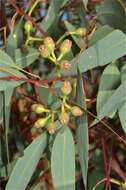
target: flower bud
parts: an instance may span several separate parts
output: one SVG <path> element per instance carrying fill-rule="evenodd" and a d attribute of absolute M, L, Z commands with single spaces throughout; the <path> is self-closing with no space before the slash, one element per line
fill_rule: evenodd
<path fill-rule="evenodd" d="M 71 113 L 75 116 L 81 116 L 83 114 L 83 110 L 81 109 L 77 106 L 73 106 L 71 110 Z"/>
<path fill-rule="evenodd" d="M 69 95 L 70 94 L 72 90 L 71 83 L 70 82 L 66 80 L 67 81 L 64 81 L 62 86 L 61 89 L 62 93 L 65 95 Z"/>
<path fill-rule="evenodd" d="M 34 124 L 35 129 L 36 128 L 40 128 L 45 126 L 49 118 L 47 117 L 45 118 L 41 118 L 37 120 Z"/>
<path fill-rule="evenodd" d="M 25 32 L 28 33 L 31 31 L 33 26 L 32 25 L 31 21 L 27 21 L 24 25 Z"/>
<path fill-rule="evenodd" d="M 60 47 L 60 51 L 63 55 L 64 54 L 68 53 L 71 49 L 72 45 L 72 41 L 68 39 L 65 39 L 62 43 Z"/>
<path fill-rule="evenodd" d="M 64 112 L 60 114 L 59 119 L 62 125 L 63 124 L 64 126 L 64 124 L 68 124 L 69 120 L 69 114 L 65 112 Z"/>
<path fill-rule="evenodd" d="M 81 37 L 85 36 L 87 31 L 86 28 L 82 27 L 79 28 L 75 30 L 76 35 L 83 36 Z"/>
<path fill-rule="evenodd" d="M 46 46 L 45 45 L 41 45 L 40 47 L 39 45 L 39 51 L 42 57 L 44 58 L 48 58 L 50 56 L 50 52 Z"/>
<path fill-rule="evenodd" d="M 38 104 L 33 104 L 31 108 L 33 109 L 31 110 L 38 114 L 45 113 L 43 112 L 48 112 L 50 111 L 43 106 L 44 105 Z"/>
<path fill-rule="evenodd" d="M 50 135 L 54 134 L 57 128 L 56 123 L 54 122 L 52 123 L 50 123 L 48 127 L 48 130 L 49 134 L 52 134 Z"/>
<path fill-rule="evenodd" d="M 44 40 L 44 44 L 47 49 L 51 52 L 53 52 L 55 48 L 55 44 L 52 38 L 50 37 L 46 37 Z"/>
<path fill-rule="evenodd" d="M 64 71 L 70 70 L 71 66 L 70 62 L 67 60 L 65 60 L 61 62 L 61 70 Z"/>

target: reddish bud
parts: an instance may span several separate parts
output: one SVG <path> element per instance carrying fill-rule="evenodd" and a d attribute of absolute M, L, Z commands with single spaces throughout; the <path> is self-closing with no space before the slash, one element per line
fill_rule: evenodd
<path fill-rule="evenodd" d="M 73 106 L 71 110 L 72 114 L 75 116 L 81 116 L 83 114 L 83 110 L 81 109 L 77 106 Z"/>
<path fill-rule="evenodd" d="M 39 51 L 42 57 L 44 58 L 48 58 L 50 56 L 50 52 L 46 46 L 45 45 L 41 45 L 40 47 L 39 45 Z"/>
<path fill-rule="evenodd" d="M 50 135 L 51 133 L 51 135 L 55 133 L 57 128 L 56 123 L 54 122 L 52 123 L 50 123 L 48 127 L 48 131 Z"/>
<path fill-rule="evenodd" d="M 71 66 L 70 62 L 67 60 L 65 60 L 61 62 L 61 70 L 68 71 L 66 70 L 70 70 Z"/>
<path fill-rule="evenodd" d="M 55 44 L 52 38 L 51 37 L 48 37 L 44 38 L 44 44 L 47 49 L 51 52 L 53 52 L 55 48 Z"/>
<path fill-rule="evenodd" d="M 71 49 L 72 45 L 72 41 L 68 39 L 67 39 L 63 41 L 60 47 L 60 50 L 62 54 L 64 54 L 68 53 Z"/>
<path fill-rule="evenodd" d="M 66 80 L 67 81 L 64 81 L 62 86 L 61 89 L 62 93 L 65 95 L 69 95 L 70 94 L 72 90 L 71 83 L 70 82 Z"/>
<path fill-rule="evenodd" d="M 68 124 L 69 120 L 69 114 L 65 112 L 64 112 L 60 114 L 59 119 L 62 125 L 63 124 L 64 126 L 64 124 Z"/>

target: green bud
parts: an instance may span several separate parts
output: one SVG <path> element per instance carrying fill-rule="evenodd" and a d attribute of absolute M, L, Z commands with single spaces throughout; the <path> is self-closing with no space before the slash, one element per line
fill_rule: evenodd
<path fill-rule="evenodd" d="M 72 90 L 71 83 L 70 82 L 66 80 L 67 81 L 64 81 L 62 86 L 61 89 L 62 93 L 65 95 L 69 95 L 70 94 Z"/>
<path fill-rule="evenodd" d="M 49 118 L 50 117 L 45 117 L 47 118 L 41 118 L 36 121 L 34 125 L 35 128 L 41 128 L 45 126 Z"/>
<path fill-rule="evenodd" d="M 50 52 L 46 46 L 45 45 L 41 45 L 40 47 L 39 45 L 39 51 L 42 57 L 45 58 L 49 58 L 50 54 Z"/>
<path fill-rule="evenodd" d="M 62 43 L 60 47 L 60 50 L 61 54 L 65 54 L 69 52 L 71 49 L 72 45 L 72 41 L 68 39 L 65 39 Z"/>
<path fill-rule="evenodd" d="M 32 26 L 33 27 L 31 22 L 29 21 L 28 21 L 24 24 L 24 28 L 27 34 L 28 33 L 32 30 Z"/>
<path fill-rule="evenodd" d="M 50 111 L 43 106 L 44 105 L 38 104 L 33 104 L 32 107 L 32 111 L 33 111 L 38 114 L 45 113 L 43 112 L 48 112 Z"/>
<path fill-rule="evenodd" d="M 87 31 L 86 28 L 81 27 L 75 30 L 76 35 L 83 36 L 85 36 Z"/>
<path fill-rule="evenodd" d="M 44 44 L 46 48 L 50 51 L 50 53 L 54 51 L 55 47 L 55 45 L 54 40 L 50 37 L 46 37 L 44 40 Z"/>

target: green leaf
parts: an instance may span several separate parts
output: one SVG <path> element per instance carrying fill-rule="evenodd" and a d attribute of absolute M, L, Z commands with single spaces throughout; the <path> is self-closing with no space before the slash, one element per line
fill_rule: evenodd
<path fill-rule="evenodd" d="M 22 53 L 21 49 L 16 49 L 15 52 L 15 61 L 16 65 L 21 66 L 19 67 L 24 68 L 30 65 L 36 61 L 37 60 L 39 56 L 39 52 L 36 50 L 38 49 L 30 48 L 29 47 L 28 52 L 27 54 L 23 53 Z"/>
<path fill-rule="evenodd" d="M 125 34 L 118 30 L 115 30 L 109 34 L 104 38 L 100 40 L 94 45 L 86 50 L 71 61 L 72 66 L 71 70 L 66 72 L 66 75 L 73 75 L 77 74 L 77 62 L 81 73 L 85 72 L 93 68 L 95 68 L 99 66 L 103 66 L 125 55 L 126 55 L 126 38 Z"/>
<path fill-rule="evenodd" d="M 126 87 L 125 89 L 126 85 L 126 81 L 124 81 L 117 89 L 113 94 L 108 100 L 105 105 L 101 108 L 100 115 L 99 113 L 98 117 L 100 120 L 107 116 L 113 111 L 120 107 L 122 103 L 123 104 L 124 103 L 126 94 Z M 97 123 L 93 123 L 93 125 L 95 124 Z"/>
<path fill-rule="evenodd" d="M 85 43 L 84 39 L 82 39 L 82 38 L 75 35 L 71 35 L 73 39 L 77 45 L 80 49 L 85 49 L 86 44 Z M 76 28 L 71 24 L 67 21 L 64 22 L 64 23 L 68 31 L 71 32 L 76 30 Z"/>
<path fill-rule="evenodd" d="M 0 50 L 0 77 L 4 77 L 13 76 L 26 78 L 26 76 L 22 73 L 19 71 L 18 70 L 17 66 L 13 61 L 10 56 L 3 51 Z M 15 87 L 21 84 L 22 83 L 24 82 L 22 81 L 15 81 L 3 80 L 0 86 L 0 91 L 3 91 L 10 87 Z"/>
<path fill-rule="evenodd" d="M 10 55 L 13 60 L 15 60 L 15 49 L 19 48 L 23 43 L 23 33 L 22 26 L 22 22 L 19 22 L 19 23 L 15 25 L 14 29 L 12 29 L 8 37 L 6 47 L 6 51 L 8 55 Z"/>
<path fill-rule="evenodd" d="M 126 94 L 125 96 L 125 101 L 123 101 L 123 102 L 119 108 L 118 110 L 119 114 L 120 122 L 121 120 L 122 127 L 125 133 L 126 133 L 126 119 L 125 115 L 126 111 Z M 121 79 L 122 85 L 123 83 L 126 79 L 126 65 L 123 65 L 122 69 L 121 67 Z"/>
<path fill-rule="evenodd" d="M 96 7 L 97 17 L 97 18 L 103 25 L 107 24 L 116 29 L 119 29 L 125 32 L 125 21 L 126 17 L 125 8 L 121 2 L 120 0 L 107 0 L 105 1 L 101 4 Z"/>
<path fill-rule="evenodd" d="M 79 70 L 82 72 L 84 72 L 88 70 L 96 67 L 105 65 L 121 57 L 126 54 L 126 38 L 125 34 L 124 34 L 120 31 L 119 30 L 115 30 L 106 36 L 106 37 L 99 41 L 93 46 L 88 49 L 80 55 L 79 60 Z"/>
<path fill-rule="evenodd" d="M 4 112 L 4 118 L 3 123 L 4 121 L 5 135 L 6 151 L 7 158 L 8 168 L 9 172 L 10 170 L 10 166 L 9 161 L 10 163 L 9 154 L 9 145 L 8 136 L 9 124 L 10 118 L 11 104 L 11 100 L 14 89 L 13 87 L 7 89 L 3 92 L 4 98 L 3 104 L 4 106 L 4 110 L 3 108 Z"/>
<path fill-rule="evenodd" d="M 34 171 L 40 158 L 41 158 L 43 152 L 44 152 L 47 142 L 47 137 L 46 133 L 44 133 L 37 138 L 26 148 L 24 152 L 24 156 L 18 159 L 18 160 L 12 172 L 8 182 L 5 190 L 25 190 L 30 179 L 31 178 Z"/>
<path fill-rule="evenodd" d="M 98 42 L 98 41 L 102 39 L 112 32 L 114 29 L 111 27 L 107 25 L 103 25 L 105 26 L 98 28 L 92 37 L 89 42 L 90 47 L 91 46 Z"/>
<path fill-rule="evenodd" d="M 64 6 L 68 1 L 69 0 L 57 0 L 59 1 L 55 0 L 51 0 L 51 2 L 46 16 L 42 22 L 41 26 L 47 31 L 58 18 L 60 15 L 59 13 L 60 7 Z"/>
<path fill-rule="evenodd" d="M 55 139 L 52 150 L 51 161 L 51 171 L 53 179 L 54 186 L 56 190 L 75 190 L 75 151 L 73 138 L 70 129 L 66 126 L 62 126 L 62 128 L 58 133 Z"/>
<path fill-rule="evenodd" d="M 78 151 L 80 159 L 80 163 L 83 177 L 83 181 L 85 186 L 85 190 L 87 187 L 87 179 L 88 163 L 88 151 L 89 147 L 88 136 L 88 129 L 87 116 L 85 112 L 81 117 L 79 117 L 76 119 L 77 127 L 76 135 L 77 139 L 77 143 Z M 83 81 L 81 75 L 79 75 L 77 86 L 77 97 L 76 97 L 78 105 L 79 105 L 84 108 L 86 108 L 85 97 L 86 99 L 83 85 Z"/>
<path fill-rule="evenodd" d="M 115 91 L 116 89 L 120 84 L 120 73 L 116 64 L 115 63 L 111 63 L 113 64 L 108 65 L 105 69 L 102 75 L 100 80 L 100 84 L 97 97 L 97 115 L 99 115 L 102 108 Z M 108 81 L 110 82 L 105 82 Z"/>

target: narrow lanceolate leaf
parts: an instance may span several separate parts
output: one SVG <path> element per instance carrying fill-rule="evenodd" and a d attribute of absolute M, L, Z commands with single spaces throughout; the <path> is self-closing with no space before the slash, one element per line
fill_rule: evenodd
<path fill-rule="evenodd" d="M 97 115 L 99 115 L 102 108 L 106 103 L 107 101 L 112 95 L 115 91 L 116 89 L 120 84 L 120 73 L 116 64 L 115 63 L 111 63 L 113 64 L 108 65 L 105 69 L 101 77 L 100 81 L 100 85 L 98 90 L 97 101 Z M 113 115 L 112 113 L 111 118 Z M 108 81 L 110 82 L 105 82 Z"/>
<path fill-rule="evenodd" d="M 114 110 L 120 107 L 122 103 L 123 104 L 124 103 L 126 95 L 126 81 L 124 81 L 117 89 L 113 94 L 108 100 L 105 105 L 101 108 L 100 115 L 99 113 L 98 117 L 100 120 L 107 116 L 108 115 Z M 92 123 L 95 124 L 97 123 Z"/>
<path fill-rule="evenodd" d="M 100 23 L 104 25 L 107 24 L 114 28 L 122 30 L 125 32 L 125 16 L 126 18 L 125 7 L 124 8 L 123 3 L 119 0 L 105 0 L 104 2 L 97 6 L 96 5 L 97 18 L 100 22 Z"/>
<path fill-rule="evenodd" d="M 24 156 L 18 159 L 18 160 L 12 172 L 8 182 L 5 190 L 25 190 L 30 179 L 31 178 L 34 171 L 40 158 L 41 158 L 42 154 L 45 149 L 47 142 L 47 135 L 44 133 L 36 139 L 26 148 L 24 152 Z"/>
<path fill-rule="evenodd" d="M 21 49 L 16 49 L 15 52 L 15 59 L 16 65 L 21 66 L 19 67 L 24 68 L 32 64 L 32 62 L 33 64 L 35 60 L 39 57 L 39 53 L 36 49 L 32 48 L 28 48 L 28 53 L 22 53 Z"/>
<path fill-rule="evenodd" d="M 120 31 L 119 30 L 115 30 L 109 34 L 104 38 L 100 40 L 94 45 L 86 50 L 81 54 L 71 61 L 71 64 L 73 64 L 73 66 L 69 72 L 66 73 L 68 74 L 77 74 L 77 61 L 79 64 L 79 69 L 81 73 L 85 72 L 90 69 L 105 65 L 125 55 L 126 55 L 126 35 Z"/>
<path fill-rule="evenodd" d="M 85 185 L 85 190 L 87 187 L 87 179 L 88 163 L 88 147 L 89 149 L 88 142 L 88 129 L 87 116 L 85 112 L 81 117 L 77 118 L 77 130 L 76 134 L 77 138 L 78 151 L 80 159 L 80 163 L 82 172 L 84 185 Z M 78 105 L 79 105 L 84 108 L 86 108 L 85 99 L 85 95 L 84 91 L 83 82 L 80 74 L 78 81 L 77 88 L 77 101 Z"/>
<path fill-rule="evenodd" d="M 70 129 L 66 126 L 62 126 L 62 128 L 58 133 L 55 139 L 52 150 L 51 161 L 51 169 L 55 190 L 75 190 L 75 151 L 73 138 Z"/>
<path fill-rule="evenodd" d="M 10 77 L 14 76 L 12 77 L 26 78 L 26 76 L 18 70 L 17 66 L 13 61 L 10 56 L 3 51 L 0 50 L 0 77 L 8 77 L 12 76 Z M 10 87 L 15 87 L 21 84 L 24 81 L 4 80 L 3 80 L 0 86 L 0 91 L 3 91 Z"/>
<path fill-rule="evenodd" d="M 59 17 L 60 16 L 59 11 L 61 7 L 65 5 L 68 1 L 69 0 L 57 0 L 59 1 L 55 0 L 51 0 L 50 7 L 49 5 L 48 11 L 46 16 L 43 20 L 41 24 L 44 29 L 45 30 L 47 31 L 52 25 Z"/>
<path fill-rule="evenodd" d="M 91 38 L 89 42 L 89 44 L 90 46 L 95 44 L 96 43 L 100 40 L 107 36 L 109 34 L 114 30 L 113 28 L 107 25 L 102 26 L 104 27 L 99 27 Z"/>
<path fill-rule="evenodd" d="M 119 114 L 120 122 L 121 120 L 122 127 L 125 133 L 126 133 L 126 116 L 125 118 L 126 110 L 126 96 L 125 94 L 125 99 L 121 105 L 118 110 Z M 123 83 L 126 79 L 126 65 L 124 65 L 121 70 L 121 82 Z"/>

